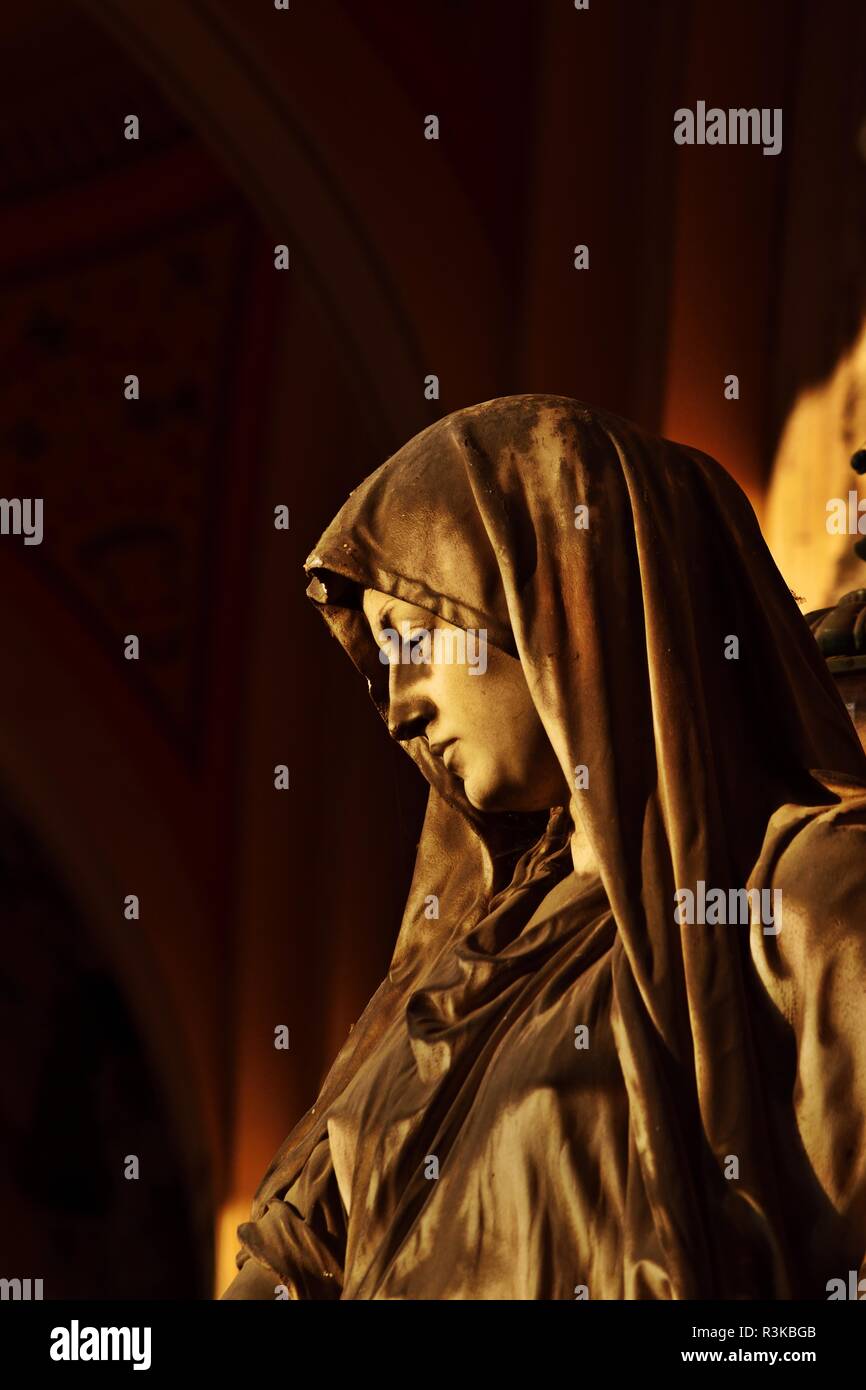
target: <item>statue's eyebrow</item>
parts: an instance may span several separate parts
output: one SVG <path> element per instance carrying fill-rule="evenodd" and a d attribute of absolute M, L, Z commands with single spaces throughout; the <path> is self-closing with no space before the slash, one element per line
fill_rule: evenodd
<path fill-rule="evenodd" d="M 378 619 L 379 635 L 391 625 L 388 620 L 390 618 L 394 600 L 385 605 L 384 609 L 380 611 Z"/>

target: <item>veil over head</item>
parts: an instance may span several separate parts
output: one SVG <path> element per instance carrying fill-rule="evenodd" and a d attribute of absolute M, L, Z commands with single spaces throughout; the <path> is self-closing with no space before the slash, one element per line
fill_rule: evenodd
<path fill-rule="evenodd" d="M 756 1050 L 746 938 L 731 925 L 680 926 L 673 915 L 677 889 L 743 887 L 757 863 L 770 819 L 784 805 L 831 807 L 845 784 L 866 783 L 866 756 L 804 618 L 769 554 L 748 499 L 721 466 L 702 452 L 652 436 L 614 416 L 556 395 L 517 395 L 455 411 L 419 433 L 354 490 L 307 560 L 308 594 L 363 675 L 379 713 L 387 718 L 388 674 L 360 607 L 364 587 L 375 588 L 424 608 L 459 626 L 486 631 L 487 640 L 520 660 L 535 705 L 572 793 L 569 813 L 593 852 L 609 918 L 617 1050 L 629 1099 L 642 1178 L 653 1212 L 672 1297 L 747 1289 L 756 1270 L 785 1264 L 761 1069 Z M 511 820 L 477 812 L 420 735 L 404 745 L 431 786 L 415 868 L 390 970 L 336 1059 L 317 1101 L 277 1154 L 255 1198 L 252 1223 L 239 1229 L 257 1254 L 252 1225 L 286 1194 L 327 1132 L 329 1110 L 408 1005 L 441 952 L 485 921 L 493 895 L 519 891 L 507 847 Z M 740 1154 L 748 1175 L 738 1184 L 716 1180 L 721 1155 Z M 422 908 L 431 893 L 441 902 L 439 919 L 429 920 Z"/>

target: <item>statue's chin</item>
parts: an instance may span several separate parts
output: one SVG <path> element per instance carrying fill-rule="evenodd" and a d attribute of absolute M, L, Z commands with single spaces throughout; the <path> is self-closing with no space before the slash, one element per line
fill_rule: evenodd
<path fill-rule="evenodd" d="M 521 798 L 500 787 L 484 788 L 473 787 L 471 778 L 464 782 L 464 792 L 471 805 L 476 809 L 490 813 L 505 812 L 520 810 L 524 808 L 516 804 Z"/>
<path fill-rule="evenodd" d="M 473 786 L 471 778 L 463 782 L 463 789 L 467 799 L 474 808 L 483 811 L 494 811 L 500 809 L 496 802 L 495 794 Z"/>

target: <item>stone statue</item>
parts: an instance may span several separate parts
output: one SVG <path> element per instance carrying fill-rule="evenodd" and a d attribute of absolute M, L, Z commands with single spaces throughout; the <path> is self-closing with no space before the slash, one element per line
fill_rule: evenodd
<path fill-rule="evenodd" d="M 390 968 L 334 1063 L 314 1104 L 268 1167 L 239 1235 L 238 1274 L 224 1298 L 363 1299 L 826 1299 L 830 1282 L 862 1268 L 866 1242 L 866 757 L 833 680 L 740 488 L 714 460 L 570 398 L 522 394 L 459 410 L 422 431 L 355 489 L 307 561 L 310 597 L 367 681 L 374 706 L 431 786 L 415 869 Z"/>

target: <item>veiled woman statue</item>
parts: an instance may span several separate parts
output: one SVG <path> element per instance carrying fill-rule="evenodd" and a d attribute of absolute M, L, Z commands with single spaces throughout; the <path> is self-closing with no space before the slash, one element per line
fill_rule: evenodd
<path fill-rule="evenodd" d="M 316 1101 L 275 1155 L 239 1233 L 238 1275 L 223 1297 L 329 1299 L 826 1299 L 832 1282 L 866 1272 L 866 756 L 798 606 L 772 560 L 745 495 L 715 460 L 565 397 L 525 394 L 487 402 L 446 416 L 411 440 L 354 491 L 307 561 L 309 595 L 368 682 L 376 708 L 431 786 L 415 869 L 390 968 L 334 1063 Z"/>

